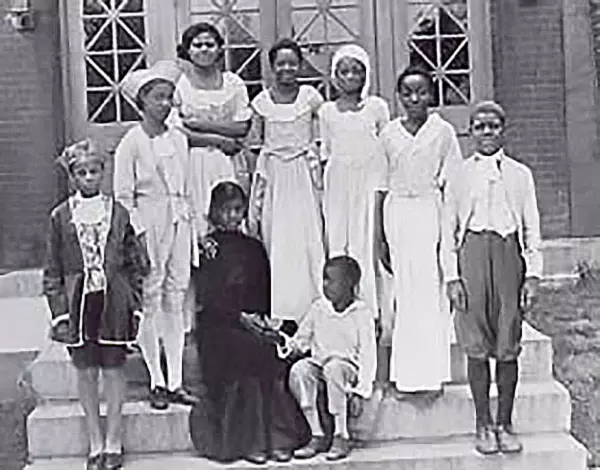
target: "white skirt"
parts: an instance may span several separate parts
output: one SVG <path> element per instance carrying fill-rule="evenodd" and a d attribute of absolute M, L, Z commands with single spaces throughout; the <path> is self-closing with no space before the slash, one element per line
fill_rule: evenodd
<path fill-rule="evenodd" d="M 401 393 L 441 389 L 442 383 L 450 380 L 450 352 L 451 322 L 449 305 L 443 290 L 439 260 L 440 219 L 438 200 L 434 197 L 402 198 L 390 193 L 384 203 L 385 231 L 390 250 L 394 281 L 394 296 L 396 300 L 396 311 L 392 339 L 392 349 L 390 369 L 390 379 Z"/>

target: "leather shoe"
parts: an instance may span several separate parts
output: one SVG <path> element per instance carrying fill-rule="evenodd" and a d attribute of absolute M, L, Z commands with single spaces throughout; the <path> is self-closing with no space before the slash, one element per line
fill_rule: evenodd
<path fill-rule="evenodd" d="M 262 452 L 258 452 L 247 455 L 245 458 L 245 460 L 251 463 L 258 465 L 263 465 L 267 463 L 268 459 L 266 453 Z"/>
<path fill-rule="evenodd" d="M 293 454 L 294 458 L 299 459 L 309 459 L 314 457 L 318 454 L 323 452 L 327 450 L 325 441 L 324 437 L 320 436 L 313 436 L 307 445 L 299 449 L 295 450 Z"/>
<path fill-rule="evenodd" d="M 349 439 L 338 436 L 334 436 L 331 448 L 327 453 L 325 457 L 328 461 L 335 461 L 340 460 L 348 456 L 350 449 L 350 443 Z"/>
<path fill-rule="evenodd" d="M 165 388 L 157 386 L 150 391 L 149 401 L 151 407 L 157 410 L 166 410 L 169 405 L 169 399 L 167 390 Z"/>
<path fill-rule="evenodd" d="M 491 426 L 483 426 L 478 428 L 477 429 L 476 434 L 475 449 L 480 453 L 484 455 L 490 455 L 495 454 L 499 452 L 498 442 Z"/>
<path fill-rule="evenodd" d="M 292 452 L 288 450 L 282 449 L 278 449 L 276 450 L 272 450 L 270 456 L 272 460 L 283 463 L 288 462 L 292 459 Z"/>
<path fill-rule="evenodd" d="M 188 406 L 193 406 L 199 402 L 198 398 L 191 394 L 182 387 L 181 387 L 173 391 L 168 392 L 169 394 L 169 399 L 171 403 L 176 403 Z"/>
<path fill-rule="evenodd" d="M 101 454 L 97 454 L 99 455 L 89 456 L 87 459 L 86 466 L 86 470 L 103 470 L 103 455 Z"/>
<path fill-rule="evenodd" d="M 104 456 L 102 470 L 116 470 L 122 468 L 123 464 L 123 453 L 105 453 Z"/>
<path fill-rule="evenodd" d="M 522 444 L 513 431 L 512 426 L 508 425 L 498 425 L 496 429 L 496 435 L 499 451 L 506 454 L 516 453 L 520 453 L 523 449 Z"/>

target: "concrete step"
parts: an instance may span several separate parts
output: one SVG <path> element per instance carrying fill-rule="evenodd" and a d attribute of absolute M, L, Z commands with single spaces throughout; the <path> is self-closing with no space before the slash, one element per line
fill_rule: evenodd
<path fill-rule="evenodd" d="M 378 387 L 373 396 L 365 405 L 364 411 L 360 418 L 349 423 L 353 437 L 360 441 L 387 441 L 403 438 L 445 437 L 471 434 L 474 424 L 474 408 L 468 385 L 449 385 L 443 396 L 426 409 L 408 401 L 399 401 L 393 396 L 384 392 L 384 387 Z M 146 401 L 128 402 L 124 408 L 125 450 L 130 453 L 174 452 L 190 450 L 191 446 L 188 423 L 189 408 L 181 406 L 172 406 L 166 411 L 151 410 Z M 36 408 L 29 416 L 27 425 L 30 456 L 35 457 L 69 456 L 84 455 L 87 444 L 85 433 L 83 410 L 76 401 L 64 403 L 49 402 Z M 569 431 L 570 426 L 571 408 L 568 392 L 562 385 L 554 382 L 538 383 L 521 383 L 518 388 L 514 414 L 516 431 L 526 433 Z M 492 386 L 492 401 L 495 408 L 496 388 Z"/>
<path fill-rule="evenodd" d="M 47 341 L 51 315 L 45 298 L 40 296 L 34 297 L 4 297 L 0 296 L 0 353 L 30 351 L 39 351 Z"/>
<path fill-rule="evenodd" d="M 61 344 L 48 342 L 31 367 L 33 385 L 36 391 L 42 396 L 49 399 L 61 399 L 78 398 L 75 372 L 65 348 Z M 538 332 L 528 324 L 524 324 L 523 331 L 523 350 L 520 360 L 520 372 L 521 380 L 539 382 L 552 379 L 552 346 L 550 338 Z M 148 383 L 148 373 L 140 355 L 136 354 L 128 357 L 127 368 L 127 376 L 131 387 Z M 451 359 L 452 383 L 466 384 L 466 358 L 454 340 L 451 349 Z M 185 353 L 184 380 L 188 385 L 192 385 L 197 377 L 197 373 L 194 346 L 188 346 Z M 385 382 L 388 378 L 390 352 L 389 348 L 380 348 L 378 356 L 378 381 Z"/>
<path fill-rule="evenodd" d="M 523 435 L 524 453 L 515 456 L 501 455 L 483 457 L 473 450 L 471 437 L 457 437 L 435 440 L 415 440 L 354 449 L 347 459 L 333 463 L 326 461 L 323 456 L 307 461 L 295 461 L 291 464 L 280 464 L 270 463 L 268 468 L 299 468 L 308 470 L 458 470 L 586 470 L 587 450 L 572 437 L 563 433 L 531 435 Z M 256 468 L 256 466 L 243 462 L 224 465 L 196 457 L 191 454 L 178 454 L 162 455 L 132 455 L 126 457 L 126 470 L 152 470 L 175 469 L 181 470 L 208 469 L 239 469 Z M 78 470 L 83 467 L 83 459 L 36 459 L 24 470 Z"/>

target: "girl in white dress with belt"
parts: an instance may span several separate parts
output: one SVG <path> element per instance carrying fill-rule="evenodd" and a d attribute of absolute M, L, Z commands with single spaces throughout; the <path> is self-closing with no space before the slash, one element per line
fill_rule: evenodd
<path fill-rule="evenodd" d="M 380 148 L 385 170 L 377 200 L 376 223 L 379 252 L 382 262 L 393 273 L 396 310 L 392 341 L 392 354 L 390 368 L 390 378 L 399 393 L 397 398 L 420 397 L 428 401 L 436 398 L 442 393 L 442 384 L 450 379 L 450 313 L 441 278 L 439 256 L 440 230 L 440 213 L 446 183 L 452 171 L 463 160 L 454 128 L 436 113 L 427 113 L 434 93 L 432 77 L 422 69 L 409 67 L 399 77 L 397 83 L 398 95 L 407 115 L 393 120 L 383 131 L 380 138 Z"/>
<path fill-rule="evenodd" d="M 378 134 L 390 120 L 388 104 L 381 98 L 369 95 L 370 62 L 366 51 L 357 45 L 344 45 L 336 52 L 332 60 L 331 75 L 340 95 L 336 101 L 325 103 L 319 112 L 321 147 L 321 157 L 326 163 L 325 171 L 324 214 L 327 247 L 329 257 L 348 255 L 357 260 L 363 273 L 360 288 L 360 295 L 374 314 L 378 312 L 376 295 L 375 270 L 373 255 L 374 241 L 373 221 L 375 192 L 380 163 L 376 156 Z"/>
<path fill-rule="evenodd" d="M 298 45 L 293 40 L 283 39 L 273 46 L 269 52 L 269 58 L 275 77 L 274 86 L 259 93 L 252 103 L 253 109 L 262 120 L 264 139 L 263 147 L 257 162 L 250 212 L 251 230 L 262 237 L 269 256 L 272 270 L 272 318 L 299 321 L 308 311 L 311 303 L 319 297 L 324 259 L 323 234 L 318 191 L 323 188 L 319 158 L 314 142 L 317 111 L 324 100 L 313 86 L 298 84 L 297 77 L 303 56 Z"/>

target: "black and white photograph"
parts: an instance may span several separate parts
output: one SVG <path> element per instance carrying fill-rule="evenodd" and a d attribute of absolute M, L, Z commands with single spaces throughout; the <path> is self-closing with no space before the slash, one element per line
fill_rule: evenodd
<path fill-rule="evenodd" d="M 313 470 L 600 470 L 600 0 L 0 0 L 0 470 L 175 470 L 275 468 Z"/>

